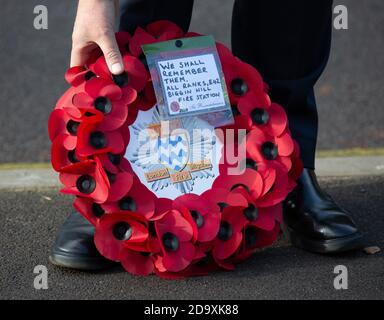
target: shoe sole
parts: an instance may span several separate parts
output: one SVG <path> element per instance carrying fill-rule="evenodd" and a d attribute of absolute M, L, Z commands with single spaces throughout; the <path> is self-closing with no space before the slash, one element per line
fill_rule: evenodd
<path fill-rule="evenodd" d="M 49 256 L 49 260 L 53 265 L 65 268 L 86 271 L 95 271 L 104 270 L 113 267 L 117 263 L 115 262 L 104 259 L 84 257 L 79 257 L 67 256 L 60 254 L 53 253 Z"/>
<path fill-rule="evenodd" d="M 363 247 L 363 235 L 357 232 L 351 235 L 345 237 L 326 240 L 311 239 L 304 236 L 299 235 L 294 231 L 288 227 L 287 228 L 291 242 L 294 246 L 311 252 L 324 254 L 328 254 L 345 252 L 360 249 Z"/>

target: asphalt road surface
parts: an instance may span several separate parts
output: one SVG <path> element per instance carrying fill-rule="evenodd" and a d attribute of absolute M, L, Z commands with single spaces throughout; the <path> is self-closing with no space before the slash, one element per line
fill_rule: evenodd
<path fill-rule="evenodd" d="M 334 256 L 325 256 L 308 253 L 292 247 L 286 242 L 280 242 L 280 246 L 270 248 L 256 254 L 233 272 L 217 273 L 208 276 L 175 281 L 165 280 L 152 276 L 142 278 L 129 275 L 119 267 L 108 271 L 96 273 L 76 272 L 52 266 L 48 261 L 49 250 L 58 228 L 71 208 L 70 197 L 57 195 L 57 190 L 21 191 L 3 191 L 0 196 L 1 209 L 0 240 L 0 299 L 7 299 L 384 299 L 384 252 L 368 255 L 361 251 Z M 362 230 L 366 234 L 367 244 L 383 247 L 384 243 L 382 211 L 384 200 L 382 196 L 383 176 L 366 178 L 321 180 L 326 189 L 341 204 L 353 212 L 353 217 Z M 33 286 L 34 275 L 33 270 L 36 265 L 45 265 L 48 269 L 48 290 L 35 290 Z M 333 271 L 336 265 L 345 265 L 348 269 L 348 290 L 335 290 L 333 284 L 335 275 Z"/>
<path fill-rule="evenodd" d="M 12 0 L 0 0 L 1 7 L 0 34 L 0 162 L 25 162 L 48 161 L 50 144 L 47 137 L 47 118 L 58 97 L 63 93 L 66 87 L 63 76 L 69 61 L 71 32 L 77 1 L 33 0 L 16 1 Z M 384 78 L 384 2 L 380 0 L 342 0 L 334 3 L 346 5 L 349 11 L 349 30 L 335 31 L 331 58 L 327 69 L 317 86 L 320 118 L 319 149 L 332 149 L 358 147 L 382 147 L 384 138 L 384 112 L 382 107 Z M 191 30 L 214 35 L 216 39 L 230 45 L 230 23 L 233 0 L 196 0 Z M 49 21 L 48 30 L 37 31 L 33 27 L 33 7 L 38 4 L 45 4 L 49 11 Z"/>

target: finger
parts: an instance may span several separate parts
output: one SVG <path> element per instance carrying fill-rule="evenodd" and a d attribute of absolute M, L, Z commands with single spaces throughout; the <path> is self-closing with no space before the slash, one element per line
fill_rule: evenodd
<path fill-rule="evenodd" d="M 89 57 L 89 51 L 84 49 L 85 48 L 80 48 L 72 47 L 70 62 L 70 67 L 77 66 L 81 66 L 85 65 Z"/>
<path fill-rule="evenodd" d="M 99 46 L 101 50 L 102 50 L 106 60 L 106 62 L 111 73 L 116 75 L 121 74 L 124 70 L 122 59 L 114 34 L 111 32 L 111 33 L 106 35 L 102 37 L 98 43 Z"/>

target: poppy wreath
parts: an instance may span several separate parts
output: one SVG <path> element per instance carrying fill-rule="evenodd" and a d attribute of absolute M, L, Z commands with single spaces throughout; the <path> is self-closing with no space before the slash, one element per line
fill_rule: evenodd
<path fill-rule="evenodd" d="M 129 127 L 135 120 L 139 111 L 150 110 L 156 103 L 151 79 L 141 45 L 186 37 L 201 36 L 196 33 L 184 33 L 181 28 L 169 21 L 157 21 L 144 28 L 138 27 L 132 35 L 126 32 L 116 33 L 116 39 L 123 58 L 125 71 L 117 76 L 110 73 L 101 51 L 95 53 L 85 66 L 72 67 L 64 75 L 70 87 L 58 101 L 49 119 L 49 135 L 52 142 L 51 159 L 53 168 L 60 173 L 60 180 L 64 186 L 61 192 L 75 196 L 74 208 L 95 227 L 94 241 L 97 248 L 104 257 L 121 263 L 128 272 L 137 275 L 155 274 L 163 278 L 174 279 L 197 275 L 204 275 L 216 270 L 233 270 L 235 265 L 251 256 L 256 250 L 271 245 L 278 237 L 282 220 L 282 201 L 295 186 L 302 169 L 298 145 L 291 137 L 286 114 L 281 106 L 271 101 L 268 95 L 268 86 L 255 68 L 235 57 L 224 45 L 217 43 L 217 50 L 220 58 L 234 116 L 234 124 L 222 129 L 246 129 L 246 136 L 242 141 L 231 147 L 235 149 L 244 143 L 246 148 L 246 170 L 239 174 L 229 175 L 228 170 L 232 165 L 223 160 L 220 166 L 218 175 L 211 188 L 200 195 L 190 193 L 180 196 L 174 200 L 159 198 L 140 182 L 124 155 L 129 143 Z"/>

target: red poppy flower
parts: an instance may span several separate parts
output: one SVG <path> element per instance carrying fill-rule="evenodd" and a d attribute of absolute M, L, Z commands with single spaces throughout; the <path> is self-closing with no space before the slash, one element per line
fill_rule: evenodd
<path fill-rule="evenodd" d="M 258 204 L 258 200 L 254 200 L 248 193 L 244 188 L 238 188 L 234 190 L 233 189 L 233 193 L 238 193 L 242 195 L 247 201 L 246 206 L 241 206 L 242 210 L 241 209 L 242 215 L 237 218 L 244 222 L 244 225 L 252 225 L 264 230 L 272 230 L 275 224 L 275 220 L 281 222 L 281 208 L 280 201 L 278 205 L 273 205 L 269 207 L 262 207 Z"/>
<path fill-rule="evenodd" d="M 255 249 L 268 247 L 274 243 L 281 232 L 280 223 L 275 223 L 275 224 L 272 230 L 264 230 L 253 226 L 249 226 L 244 229 L 244 244 L 247 249 Z"/>
<path fill-rule="evenodd" d="M 126 147 L 123 137 L 120 131 L 106 131 L 101 129 L 100 127 L 103 121 L 103 115 L 95 115 L 85 118 L 80 124 L 78 130 L 78 142 L 76 150 L 76 154 L 80 156 L 86 157 L 91 155 L 95 155 L 99 154 L 108 153 L 116 154 L 123 153 Z"/>
<path fill-rule="evenodd" d="M 100 223 L 99 222 L 100 218 L 105 214 L 108 214 L 107 208 L 102 204 L 97 203 L 93 201 L 94 200 L 90 198 L 76 197 L 74 202 L 73 205 L 76 210 L 86 219 L 93 225 L 96 226 Z"/>
<path fill-rule="evenodd" d="M 246 189 L 252 197 L 252 198 L 257 199 L 263 191 L 263 181 L 261 175 L 256 171 L 246 167 L 243 174 L 237 175 L 230 175 L 226 172 L 219 175 L 216 179 L 213 184 L 213 188 L 223 188 L 230 191 L 238 187 L 242 187 Z"/>
<path fill-rule="evenodd" d="M 155 274 L 161 278 L 165 279 L 174 280 L 178 280 L 193 276 L 205 276 L 212 272 L 213 272 L 219 269 L 216 263 L 212 258 L 211 255 L 207 255 L 207 256 L 196 262 L 192 263 L 187 267 L 179 272 L 175 273 L 176 272 L 170 272 L 165 269 L 162 263 L 162 256 L 157 256 L 155 260 L 155 264 L 156 268 L 154 270 Z"/>
<path fill-rule="evenodd" d="M 115 174 L 107 171 L 106 173 L 110 183 L 110 191 L 109 196 L 107 200 L 108 202 L 112 202 L 116 201 L 120 199 L 132 188 L 134 179 L 132 174 L 128 172 L 120 172 Z"/>
<path fill-rule="evenodd" d="M 257 70 L 250 65 L 236 58 L 234 59 L 230 58 L 228 55 L 224 55 L 222 62 L 223 70 L 227 86 L 229 96 L 231 104 L 237 104 L 238 100 L 242 97 L 246 97 L 251 92 L 258 93 L 263 91 L 264 85 L 263 81 L 260 75 Z"/>
<path fill-rule="evenodd" d="M 246 146 L 247 153 L 249 157 L 257 162 L 273 163 L 273 162 L 282 164 L 289 170 L 291 166 L 291 162 L 289 157 L 292 153 L 294 149 L 294 145 L 291 137 L 286 131 L 278 137 L 271 136 L 266 134 L 262 130 L 255 126 L 247 135 Z"/>
<path fill-rule="evenodd" d="M 249 258 L 257 249 L 266 247 L 272 245 L 276 240 L 280 232 L 280 224 L 277 222 L 271 230 L 267 230 L 261 229 L 253 225 L 248 225 L 242 230 L 243 236 L 243 240 L 241 245 L 237 252 L 228 260 L 233 264 L 237 264 Z"/>
<path fill-rule="evenodd" d="M 180 205 L 185 207 L 189 210 L 189 214 L 192 218 L 192 223 L 197 229 L 197 240 L 201 242 L 205 242 L 213 240 L 216 236 L 218 232 L 220 224 L 220 212 L 218 206 L 211 203 L 204 198 L 194 194 L 186 194 L 175 199 L 174 204 L 177 209 Z"/>
<path fill-rule="evenodd" d="M 122 154 L 105 153 L 97 156 L 99 158 L 102 165 L 105 170 L 111 173 L 116 174 L 120 172 L 121 171 L 126 171 L 128 170 L 123 170 L 123 162 L 128 160 L 124 158 L 124 155 Z M 132 172 L 132 169 L 127 172 Z"/>
<path fill-rule="evenodd" d="M 75 115 L 76 110 L 79 118 L 85 113 L 98 114 L 100 113 L 104 115 L 103 121 L 100 126 L 101 130 L 112 131 L 122 126 L 126 121 L 128 113 L 128 109 L 127 105 L 133 102 L 136 98 L 137 92 L 133 89 L 125 90 L 124 95 L 120 88 L 111 82 L 101 78 L 95 78 L 88 81 L 85 85 L 85 92 L 75 94 L 73 98 L 73 105 L 75 109 L 68 113 Z"/>
<path fill-rule="evenodd" d="M 222 129 L 224 134 L 223 133 L 224 140 L 225 142 L 222 141 L 224 146 L 223 150 L 228 147 L 228 144 L 238 144 L 242 142 L 243 138 L 247 132 L 251 129 L 253 125 L 252 121 L 250 117 L 245 115 L 238 114 L 234 116 L 234 123 L 226 126 L 221 127 L 220 129 Z M 222 136 L 218 136 L 219 139 L 222 140 Z M 240 137 L 240 132 L 244 136 Z"/>
<path fill-rule="evenodd" d="M 77 93 L 84 91 L 85 82 L 77 87 L 71 86 L 73 87 L 68 88 L 61 97 L 60 97 L 56 103 L 55 108 L 55 110 L 60 109 L 64 109 L 68 107 L 72 107 L 73 106 L 72 102 L 73 96 Z"/>
<path fill-rule="evenodd" d="M 89 160 L 71 165 L 62 169 L 60 176 L 60 181 L 65 187 L 60 191 L 66 194 L 70 194 L 94 199 L 95 202 L 102 203 L 106 201 L 108 197 L 110 185 L 107 177 L 100 163 L 97 159 L 95 161 Z"/>
<path fill-rule="evenodd" d="M 65 74 L 65 78 L 68 83 L 73 87 L 77 87 L 84 84 L 87 81 L 91 79 L 96 77 L 96 76 L 92 71 L 88 69 L 83 66 L 75 66 L 68 69 Z"/>
<path fill-rule="evenodd" d="M 127 211 L 134 212 L 143 216 L 147 219 L 151 219 L 155 212 L 155 195 L 137 179 L 134 179 L 132 184 L 125 193 L 120 193 L 118 197 L 114 197 L 114 202 L 105 203 L 105 207 L 111 212 L 116 211 L 120 211 L 122 212 Z"/>
<path fill-rule="evenodd" d="M 201 196 L 202 197 L 208 200 L 208 201 L 217 205 L 221 211 L 226 207 L 231 206 L 238 207 L 236 206 L 242 207 L 246 207 L 248 204 L 247 198 L 240 193 L 235 191 L 238 189 L 236 188 L 230 191 L 230 190 L 222 188 L 211 188 L 203 193 Z"/>
<path fill-rule="evenodd" d="M 119 258 L 121 263 L 125 270 L 132 274 L 140 276 L 145 276 L 153 273 L 154 269 L 154 259 L 153 255 L 149 252 L 132 250 L 127 248 L 123 248 L 120 253 Z"/>
<path fill-rule="evenodd" d="M 172 22 L 163 20 L 161 21 L 157 21 L 150 24 L 146 27 L 146 30 L 140 27 L 136 28 L 135 32 L 130 40 L 129 45 L 130 52 L 133 56 L 137 57 L 142 61 L 146 61 L 142 49 L 142 45 L 179 38 L 183 37 L 183 30 Z"/>
<path fill-rule="evenodd" d="M 168 212 L 169 211 L 173 209 L 173 200 L 167 199 L 169 198 L 155 198 L 155 212 L 153 216 L 152 216 L 150 220 L 154 221 L 162 219 Z"/>
<path fill-rule="evenodd" d="M 132 93 L 132 88 L 138 92 L 142 91 L 146 85 L 149 78 L 149 74 L 144 65 L 139 59 L 133 56 L 127 55 L 122 56 L 125 71 L 119 75 L 112 75 L 109 70 L 104 56 L 101 56 L 95 63 L 92 67 L 94 73 L 103 78 L 109 81 L 113 80 L 116 85 L 120 87 L 123 92 L 124 96 L 130 96 Z"/>
<path fill-rule="evenodd" d="M 260 196 L 255 201 L 258 207 L 269 207 L 274 205 L 284 200 L 289 192 L 289 180 L 287 174 L 287 170 L 282 164 L 276 163 L 258 163 L 257 169 L 263 178 L 263 190 Z"/>
<path fill-rule="evenodd" d="M 159 41 L 165 41 L 177 38 L 179 38 L 183 37 L 184 33 L 182 29 L 177 25 L 174 23 L 170 21 L 164 20 L 158 20 L 147 25 L 146 29 L 148 33 L 149 33 Z"/>
<path fill-rule="evenodd" d="M 77 137 L 78 128 L 80 124 L 79 118 L 78 120 L 70 116 L 62 109 L 55 109 L 50 115 L 48 122 L 48 129 L 50 140 L 53 141 L 58 135 L 65 134 L 73 137 Z"/>
<path fill-rule="evenodd" d="M 212 253 L 215 260 L 223 260 L 229 258 L 232 254 L 236 252 L 240 245 L 243 237 L 241 231 L 245 224 L 243 220 L 239 219 L 242 214 L 242 207 L 226 207 L 223 211 L 220 226 L 219 232 L 213 246 Z"/>
<path fill-rule="evenodd" d="M 152 108 L 156 103 L 156 98 L 154 90 L 152 81 L 148 81 L 145 87 L 142 91 L 138 93 L 137 98 L 129 107 L 130 112 L 132 108 L 134 108 L 138 110 L 146 111 Z M 136 117 L 132 120 L 129 124 L 133 123 L 135 121 Z"/>
<path fill-rule="evenodd" d="M 166 270 L 173 272 L 178 272 L 186 268 L 193 260 L 195 253 L 195 248 L 191 241 L 193 237 L 193 229 L 191 225 L 178 210 L 170 210 L 160 219 L 155 222 L 156 232 L 159 238 L 162 252 L 162 264 Z"/>
<path fill-rule="evenodd" d="M 95 230 L 94 241 L 97 248 L 102 255 L 107 258 L 114 261 L 121 261 L 121 254 L 124 254 L 123 249 L 126 248 L 136 248 L 143 244 L 148 237 L 148 231 L 145 225 L 145 221 L 139 216 L 133 213 L 127 212 L 118 212 L 105 215 L 101 217 Z"/>
<path fill-rule="evenodd" d="M 131 39 L 131 35 L 127 32 L 122 31 L 120 32 L 115 33 L 115 37 L 120 51 L 122 55 L 129 53 L 129 43 Z"/>
<path fill-rule="evenodd" d="M 216 47 L 221 63 L 223 67 L 227 65 L 232 63 L 236 63 L 236 58 L 232 53 L 230 49 L 223 44 L 218 42 L 216 42 Z"/>
<path fill-rule="evenodd" d="M 129 43 L 129 48 L 130 52 L 132 55 L 141 59 L 145 59 L 144 53 L 143 53 L 142 49 L 142 45 L 154 43 L 159 41 L 154 36 L 150 34 L 142 28 L 138 27 L 139 28 L 136 28 L 134 33 Z"/>
<path fill-rule="evenodd" d="M 263 130 L 267 134 L 273 136 L 280 136 L 284 131 L 287 127 L 288 120 L 285 112 L 283 108 L 279 105 L 275 103 L 271 104 L 268 96 L 265 92 L 261 92 L 257 94 L 251 93 L 244 98 L 240 98 L 237 106 L 240 113 L 251 118 L 253 125 L 258 127 Z"/>
<path fill-rule="evenodd" d="M 72 136 L 64 133 L 57 136 L 53 141 L 51 149 L 51 159 L 52 165 L 55 171 L 61 171 L 64 167 L 69 166 L 75 163 L 86 160 L 86 157 L 77 157 L 76 154 L 77 136 Z"/>

